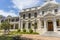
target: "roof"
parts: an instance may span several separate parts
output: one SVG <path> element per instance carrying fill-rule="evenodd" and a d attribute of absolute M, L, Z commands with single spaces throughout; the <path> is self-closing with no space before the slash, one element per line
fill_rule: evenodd
<path fill-rule="evenodd" d="M 44 5 L 33 7 L 24 9 L 20 12 L 25 12 L 33 10 L 31 11 L 35 10 L 38 10 L 45 6 L 50 4 L 55 5 L 59 5 L 59 3 L 58 3 L 54 0 L 51 1 L 51 0 L 48 1 L 43 4 Z"/>

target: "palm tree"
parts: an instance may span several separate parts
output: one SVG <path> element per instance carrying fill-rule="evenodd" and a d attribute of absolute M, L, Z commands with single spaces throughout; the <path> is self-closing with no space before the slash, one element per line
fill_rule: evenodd
<path fill-rule="evenodd" d="M 10 29 L 9 31 L 10 27 L 10 23 L 8 21 L 4 21 L 4 23 L 3 21 L 1 25 L 2 29 L 4 29 L 5 34 L 6 33 L 9 33 Z"/>

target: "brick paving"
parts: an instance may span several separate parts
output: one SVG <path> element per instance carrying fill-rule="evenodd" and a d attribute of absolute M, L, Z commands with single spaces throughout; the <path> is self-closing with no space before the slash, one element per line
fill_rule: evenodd
<path fill-rule="evenodd" d="M 20 37 L 30 38 L 28 39 L 37 40 L 60 40 L 60 38 L 58 37 L 51 37 L 43 36 L 31 34 L 24 34 Z"/>

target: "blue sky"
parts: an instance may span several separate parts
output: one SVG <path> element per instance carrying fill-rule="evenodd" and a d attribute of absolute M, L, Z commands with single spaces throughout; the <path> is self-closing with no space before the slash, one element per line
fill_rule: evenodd
<path fill-rule="evenodd" d="M 14 16 L 18 16 L 18 15 L 20 11 L 21 10 L 27 8 L 38 6 L 42 5 L 44 2 L 44 0 L 0 0 L 0 15 L 7 16 L 9 15 Z M 60 3 L 60 0 L 55 0 L 59 3 Z"/>

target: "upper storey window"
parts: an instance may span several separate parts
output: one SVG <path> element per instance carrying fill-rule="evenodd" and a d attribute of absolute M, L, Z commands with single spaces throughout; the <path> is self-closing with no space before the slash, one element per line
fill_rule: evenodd
<path fill-rule="evenodd" d="M 30 14 L 29 12 L 28 17 L 31 18 L 31 13 Z"/>
<path fill-rule="evenodd" d="M 34 17 L 37 17 L 37 13 L 34 13 Z"/>
<path fill-rule="evenodd" d="M 19 21 L 19 18 L 16 18 L 16 22 Z"/>
<path fill-rule="evenodd" d="M 58 12 L 58 9 L 55 9 L 55 12 Z"/>
<path fill-rule="evenodd" d="M 23 14 L 23 19 L 25 19 L 25 14 Z"/>
<path fill-rule="evenodd" d="M 42 16 L 44 13 L 44 11 L 42 11 Z"/>
<path fill-rule="evenodd" d="M 14 19 L 12 19 L 12 22 L 14 22 Z"/>

